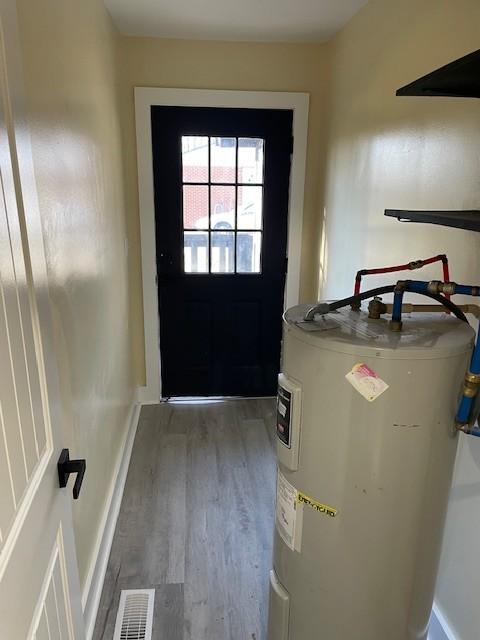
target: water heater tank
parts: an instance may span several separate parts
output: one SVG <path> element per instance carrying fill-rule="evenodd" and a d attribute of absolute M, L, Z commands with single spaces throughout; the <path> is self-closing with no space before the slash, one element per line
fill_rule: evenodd
<path fill-rule="evenodd" d="M 405 317 L 401 333 L 391 332 L 386 319 L 369 319 L 363 312 L 343 311 L 322 316 L 313 323 L 301 322 L 307 307 L 298 306 L 285 313 L 282 368 L 277 405 L 277 442 L 278 464 L 274 567 L 271 573 L 268 640 L 426 640 L 449 492 L 458 439 L 454 431 L 455 413 L 475 334 L 468 325 L 447 314 L 414 314 Z"/>

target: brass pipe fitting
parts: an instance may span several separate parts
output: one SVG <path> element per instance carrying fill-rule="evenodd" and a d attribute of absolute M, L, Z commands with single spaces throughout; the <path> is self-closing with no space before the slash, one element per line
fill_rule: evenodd
<path fill-rule="evenodd" d="M 422 268 L 424 265 L 425 264 L 423 260 L 416 260 L 418 261 L 413 261 L 409 263 L 409 268 L 410 270 L 414 270 Z"/>
<path fill-rule="evenodd" d="M 480 385 L 480 374 L 476 374 L 469 371 L 465 374 L 465 381 L 473 384 Z"/>
<path fill-rule="evenodd" d="M 465 305 L 460 305 L 460 307 L 465 313 L 469 313 L 473 315 L 474 317 L 479 318 L 480 318 L 480 306 L 475 304 L 467 304 Z"/>
<path fill-rule="evenodd" d="M 455 294 L 456 284 L 457 283 L 451 282 L 446 283 L 436 280 L 428 282 L 427 289 L 430 293 L 438 294 L 442 293 L 446 295 L 451 295 Z"/>
<path fill-rule="evenodd" d="M 430 281 L 427 286 L 427 291 L 434 294 L 438 294 L 442 292 L 441 285 L 444 284 L 440 281 L 436 280 L 432 281 Z"/>
<path fill-rule="evenodd" d="M 464 384 L 463 391 L 463 396 L 470 398 L 474 398 L 477 394 L 478 390 L 478 386 L 474 384 L 465 382 Z"/>
<path fill-rule="evenodd" d="M 368 306 L 368 310 L 369 312 L 368 317 L 371 319 L 380 319 L 381 315 L 387 313 L 387 304 L 383 303 L 381 298 L 376 296 L 370 302 Z"/>
<path fill-rule="evenodd" d="M 434 312 L 442 313 L 446 313 L 446 308 L 442 305 L 435 304 L 429 305 L 416 304 L 408 303 L 404 303 L 402 306 L 402 313 L 436 313 Z M 391 314 L 393 310 L 393 304 L 387 302 L 386 307 L 386 313 Z"/>
<path fill-rule="evenodd" d="M 443 283 L 441 289 L 442 287 L 442 292 L 446 295 L 452 295 L 455 293 L 456 285 L 455 283 L 450 282 L 448 283 Z"/>
<path fill-rule="evenodd" d="M 405 303 L 402 306 L 402 313 L 416 313 L 414 312 L 430 313 L 437 312 L 442 313 L 446 313 L 446 308 L 442 305 L 435 304 L 429 305 Z M 464 305 L 457 305 L 460 310 L 467 314 L 470 314 L 480 319 L 480 306 L 473 304 L 466 304 Z M 393 308 L 393 304 L 387 302 L 386 307 L 386 313 L 391 315 Z"/>
<path fill-rule="evenodd" d="M 391 320 L 389 324 L 390 330 L 394 332 L 401 332 L 403 324 L 403 322 L 401 321 L 395 321 Z"/>
<path fill-rule="evenodd" d="M 472 373 L 473 372 L 468 371 L 465 375 L 463 390 L 463 396 L 470 398 L 475 398 L 478 392 L 478 388 L 480 384 L 480 375 Z"/>

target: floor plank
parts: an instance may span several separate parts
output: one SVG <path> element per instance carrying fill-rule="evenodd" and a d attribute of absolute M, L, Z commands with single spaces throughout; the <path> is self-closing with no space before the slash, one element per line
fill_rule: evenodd
<path fill-rule="evenodd" d="M 268 575 L 271 564 L 273 530 L 275 473 L 274 440 L 275 405 L 271 398 L 201 403 L 167 403 L 142 407 L 141 414 L 94 633 L 93 640 L 111 640 L 121 588 L 156 588 L 153 638 L 160 640 L 265 640 L 268 594 Z"/>

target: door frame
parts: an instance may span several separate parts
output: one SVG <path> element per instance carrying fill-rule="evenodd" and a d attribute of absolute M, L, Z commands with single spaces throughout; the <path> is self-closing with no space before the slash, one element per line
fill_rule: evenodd
<path fill-rule="evenodd" d="M 154 198 L 153 155 L 151 129 L 151 106 L 157 106 L 275 109 L 293 110 L 293 148 L 290 178 L 287 249 L 288 263 L 285 294 L 285 304 L 287 308 L 299 303 L 301 254 L 308 126 L 309 94 L 292 92 L 244 91 L 134 87 L 135 108 L 141 247 L 146 387 L 140 387 L 138 400 L 143 403 L 157 403 L 162 396 L 158 295 L 156 273 L 155 212 Z"/>

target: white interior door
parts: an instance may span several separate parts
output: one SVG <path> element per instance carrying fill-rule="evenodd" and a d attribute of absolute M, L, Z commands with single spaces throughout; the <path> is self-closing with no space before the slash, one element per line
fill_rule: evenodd
<path fill-rule="evenodd" d="M 0 640 L 60 640 L 84 640 L 84 632 L 71 511 L 72 489 L 59 489 L 57 464 L 64 442 L 61 405 L 54 349 L 43 247 L 33 174 L 28 131 L 21 119 L 20 87 L 21 73 L 14 0 L 1 0 L 0 9 L 0 348 Z"/>

